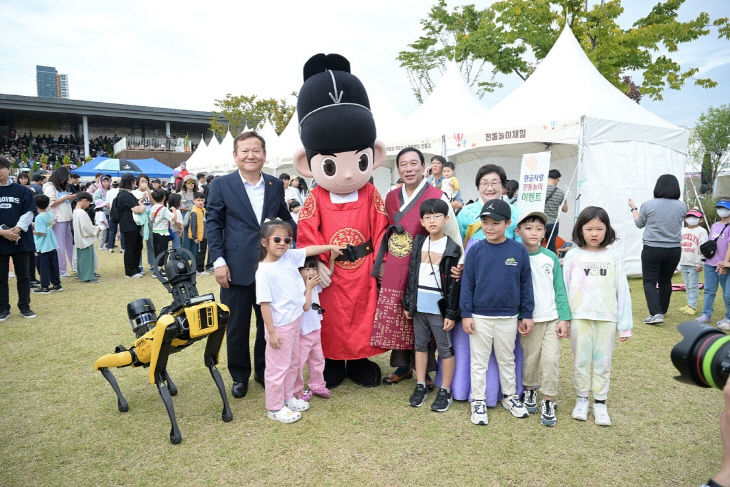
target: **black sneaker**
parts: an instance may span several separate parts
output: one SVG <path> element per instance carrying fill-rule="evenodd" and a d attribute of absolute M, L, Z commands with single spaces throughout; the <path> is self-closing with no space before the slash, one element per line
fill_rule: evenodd
<path fill-rule="evenodd" d="M 36 318 L 36 314 L 29 308 L 21 312 L 21 314 L 24 318 L 31 319 Z"/>
<path fill-rule="evenodd" d="M 522 401 L 524 405 L 528 412 L 532 414 L 536 413 L 538 409 L 537 404 L 537 395 L 535 389 L 525 389 L 523 393 Z"/>
<path fill-rule="evenodd" d="M 444 412 L 448 410 L 452 402 L 452 398 L 451 393 L 447 392 L 445 388 L 440 388 L 438 392 L 436 397 L 431 406 L 431 410 L 435 412 Z"/>
<path fill-rule="evenodd" d="M 4 311 L 0 312 L 0 322 L 2 322 L 8 319 L 10 315 L 10 312 L 8 311 Z"/>
<path fill-rule="evenodd" d="M 41 286 L 41 285 L 40 281 L 36 280 L 31 280 L 30 283 L 30 287 L 33 288 L 40 288 Z"/>
<path fill-rule="evenodd" d="M 541 400 L 541 416 L 540 420 L 542 425 L 549 426 L 554 426 L 557 422 L 557 418 L 555 412 L 555 404 L 552 400 Z"/>
<path fill-rule="evenodd" d="M 51 290 L 48 288 L 39 287 L 33 289 L 32 292 L 36 294 L 47 294 L 51 293 Z"/>
<path fill-rule="evenodd" d="M 60 285 L 58 286 L 53 285 L 48 289 L 51 291 L 55 292 L 59 292 L 63 291 L 62 285 L 61 287 Z"/>
<path fill-rule="evenodd" d="M 409 404 L 413 407 L 421 407 L 425 401 L 428 395 L 428 392 L 425 386 L 421 384 L 417 384 L 415 389 L 409 400 Z"/>

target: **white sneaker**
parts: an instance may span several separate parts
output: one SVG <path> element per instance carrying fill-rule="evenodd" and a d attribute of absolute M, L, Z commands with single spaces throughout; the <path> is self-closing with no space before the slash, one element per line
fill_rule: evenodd
<path fill-rule="evenodd" d="M 137 273 L 131 276 L 127 276 L 127 277 L 135 279 L 142 278 L 144 274 L 142 273 Z"/>
<path fill-rule="evenodd" d="M 589 408 L 589 403 L 588 398 L 582 397 L 577 397 L 575 406 L 571 414 L 572 418 L 577 420 L 586 421 L 587 419 Z"/>
<path fill-rule="evenodd" d="M 307 411 L 310 407 L 309 402 L 294 397 L 285 401 L 285 406 L 292 410 L 292 411 L 299 412 Z"/>
<path fill-rule="evenodd" d="M 279 421 L 283 423 L 292 423 L 298 421 L 301 417 L 301 413 L 293 411 L 285 405 L 280 410 L 276 411 L 268 411 L 268 418 L 272 420 Z"/>
<path fill-rule="evenodd" d="M 555 403 L 551 400 L 542 399 L 541 404 L 541 415 L 540 422 L 544 425 L 550 427 L 554 426 L 557 422 L 557 419 L 555 411 Z"/>
<path fill-rule="evenodd" d="M 723 330 L 730 330 L 730 321 L 728 318 L 724 318 L 718 322 L 717 321 L 717 325 L 718 329 Z"/>
<path fill-rule="evenodd" d="M 536 413 L 538 409 L 537 404 L 537 395 L 535 389 L 525 389 L 523 393 L 523 398 L 522 400 L 524 405 L 528 412 L 532 414 Z"/>
<path fill-rule="evenodd" d="M 524 418 L 529 416 L 528 411 L 520 400 L 518 395 L 514 394 L 503 398 L 502 403 L 503 407 L 509 411 L 510 411 L 513 416 L 519 418 Z"/>
<path fill-rule="evenodd" d="M 605 403 L 594 403 L 593 411 L 595 424 L 603 426 L 611 426 L 611 421 L 607 411 L 607 407 Z"/>
<path fill-rule="evenodd" d="M 64 278 L 68 278 L 73 276 L 67 272 L 64 272 L 64 273 L 60 275 L 60 277 Z"/>
<path fill-rule="evenodd" d="M 471 404 L 471 422 L 476 425 L 488 425 L 488 418 L 486 406 L 486 402 L 483 400 L 474 400 Z"/>
<path fill-rule="evenodd" d="M 198 271 L 197 274 L 197 276 L 207 276 L 212 275 L 209 272 L 205 271 Z"/>

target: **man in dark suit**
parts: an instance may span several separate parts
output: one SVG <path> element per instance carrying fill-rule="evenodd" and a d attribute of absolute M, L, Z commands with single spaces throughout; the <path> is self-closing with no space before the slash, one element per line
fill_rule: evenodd
<path fill-rule="evenodd" d="M 254 379 L 263 385 L 265 358 L 264 324 L 260 309 L 256 304 L 254 280 L 260 245 L 260 226 L 266 218 L 280 218 L 296 228 L 284 199 L 284 189 L 281 180 L 261 172 L 266 158 L 265 140 L 254 132 L 245 132 L 235 137 L 233 157 L 239 170 L 215 179 L 210 183 L 207 203 L 206 232 L 208 237 L 210 258 L 214 264 L 216 281 L 221 285 L 220 300 L 230 308 L 227 335 L 228 367 L 233 380 L 232 395 L 238 398 L 246 396 L 251 369 L 249 342 L 251 311 L 253 307 L 256 317 L 256 338 L 254 348 Z"/>

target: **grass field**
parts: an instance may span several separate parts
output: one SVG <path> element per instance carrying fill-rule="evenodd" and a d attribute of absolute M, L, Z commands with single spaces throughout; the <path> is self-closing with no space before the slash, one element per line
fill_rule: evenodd
<path fill-rule="evenodd" d="M 407 406 L 414 381 L 366 390 L 348 382 L 333 390 L 332 399 L 313 398 L 312 407 L 297 424 L 283 425 L 266 419 L 262 387 L 253 382 L 245 399 L 230 399 L 234 418 L 229 424 L 220 421 L 221 401 L 202 360 L 203 342 L 171 357 L 167 368 L 180 393 L 173 399 L 184 442 L 176 446 L 168 443 L 169 421 L 156 388 L 147 381 L 147 369 L 118 369 L 114 372 L 131 408 L 126 414 L 118 412 L 114 394 L 102 375 L 92 370 L 94 360 L 120 344 L 130 347 L 134 339 L 126 315 L 126 303 L 140 297 L 150 297 L 159 309 L 171 301 L 162 286 L 148 274 L 141 280 L 124 279 L 120 254 L 101 253 L 100 260 L 101 283 L 84 285 L 72 278 L 63 280 L 64 292 L 32 296 L 32 307 L 39 317 L 28 321 L 18 314 L 13 278 L 11 284 L 12 317 L 0 325 L 2 370 L 0 374 L 0 485 L 150 485 L 550 485 L 647 485 L 670 486 L 699 485 L 719 468 L 721 452 L 717 417 L 722 408 L 721 392 L 676 383 L 668 352 L 680 337 L 675 327 L 683 318 L 675 309 L 686 304 L 684 293 L 675 293 L 667 321 L 659 327 L 640 324 L 647 313 L 639 280 L 631 280 L 635 327 L 633 339 L 617 345 L 608 404 L 614 426 L 606 428 L 570 419 L 573 400 L 570 342 L 563 342 L 557 427 L 542 427 L 537 416 L 517 420 L 501 407 L 490 410 L 490 425 L 481 428 L 470 424 L 468 403 L 456 401 L 448 412 L 440 414 Z M 217 291 L 213 276 L 199 278 L 200 293 Z M 231 384 L 223 346 L 221 372 L 229 392 Z M 386 355 L 375 358 L 388 371 Z"/>

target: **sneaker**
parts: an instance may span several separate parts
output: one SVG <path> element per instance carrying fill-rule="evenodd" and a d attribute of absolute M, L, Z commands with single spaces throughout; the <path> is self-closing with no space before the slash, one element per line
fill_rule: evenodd
<path fill-rule="evenodd" d="M 37 287 L 39 288 L 35 288 L 31 291 L 35 294 L 50 294 L 51 292 L 52 291 L 48 288 Z"/>
<path fill-rule="evenodd" d="M 611 426 L 611 421 L 607 411 L 607 407 L 605 403 L 594 403 L 593 413 L 594 415 L 594 421 L 596 425 L 605 426 Z"/>
<path fill-rule="evenodd" d="M 327 399 L 325 398 L 330 398 L 331 394 L 331 392 L 327 387 L 323 386 L 321 387 L 315 387 L 311 388 L 311 390 L 312 394 Z"/>
<path fill-rule="evenodd" d="M 62 286 L 58 285 L 60 286 L 52 286 L 48 289 L 51 291 L 55 292 L 59 292 L 63 291 L 63 290 Z"/>
<path fill-rule="evenodd" d="M 134 279 L 142 278 L 143 276 L 143 274 L 141 273 L 137 273 L 131 276 L 126 276 L 126 277 Z"/>
<path fill-rule="evenodd" d="M 268 418 L 272 420 L 279 421 L 283 423 L 292 423 L 297 421 L 301 418 L 301 414 L 302 413 L 290 410 L 287 406 L 283 406 L 280 410 L 276 411 L 268 410 Z"/>
<path fill-rule="evenodd" d="M 444 388 L 440 388 L 431 406 L 431 410 L 435 412 L 444 412 L 448 410 L 453 401 L 451 394 Z"/>
<path fill-rule="evenodd" d="M 8 276 L 10 278 L 15 278 L 16 276 L 14 272 L 13 271 L 9 271 Z"/>
<path fill-rule="evenodd" d="M 149 270 L 151 273 L 154 269 L 154 265 L 149 265 Z"/>
<path fill-rule="evenodd" d="M 696 322 L 703 323 L 710 323 L 711 321 L 711 317 L 704 314 L 703 314 L 695 320 Z"/>
<path fill-rule="evenodd" d="M 474 400 L 471 404 L 471 422 L 476 425 L 488 425 L 488 418 L 486 406 L 486 402 L 483 400 Z"/>
<path fill-rule="evenodd" d="M 310 406 L 309 402 L 294 397 L 285 401 L 285 406 L 291 410 L 295 412 L 302 412 L 308 410 Z"/>
<path fill-rule="evenodd" d="M 98 283 L 99 281 L 99 279 L 93 278 L 93 279 L 86 281 L 81 281 L 84 283 Z"/>
<path fill-rule="evenodd" d="M 311 400 L 313 395 L 311 390 L 307 389 L 305 389 L 295 394 L 295 398 L 302 400 L 307 402 Z"/>
<path fill-rule="evenodd" d="M 535 389 L 525 389 L 523 393 L 523 398 L 522 402 L 529 413 L 533 414 L 537 412 L 538 408 L 537 407 L 537 395 Z"/>
<path fill-rule="evenodd" d="M 723 330 L 730 330 L 730 321 L 726 318 L 724 318 L 724 319 L 718 322 L 717 325 L 718 329 Z"/>
<path fill-rule="evenodd" d="M 114 253 L 114 249 L 113 248 L 110 248 L 106 249 L 109 253 Z"/>
<path fill-rule="evenodd" d="M 73 276 L 67 272 L 65 272 L 59 276 L 62 278 L 68 278 Z"/>
<path fill-rule="evenodd" d="M 557 422 L 557 418 L 555 412 L 555 403 L 551 400 L 543 399 L 541 402 L 541 413 L 540 420 L 541 424 L 550 427 L 554 426 Z"/>
<path fill-rule="evenodd" d="M 31 319 L 36 318 L 36 314 L 29 308 L 21 312 L 21 314 L 24 318 Z"/>
<path fill-rule="evenodd" d="M 528 411 L 520 400 L 518 395 L 514 394 L 503 398 L 502 403 L 503 407 L 509 411 L 510 411 L 513 416 L 519 418 L 524 418 L 529 416 Z"/>
<path fill-rule="evenodd" d="M 10 312 L 8 311 L 2 311 L 4 312 L 0 312 L 0 322 L 6 321 L 9 317 L 10 316 Z"/>
<path fill-rule="evenodd" d="M 207 276 L 212 275 L 209 272 L 205 271 L 198 271 L 197 274 L 197 276 Z"/>
<path fill-rule="evenodd" d="M 692 306 L 686 306 L 682 311 L 683 314 L 687 315 L 692 316 L 696 314 L 696 309 L 691 307 Z"/>
<path fill-rule="evenodd" d="M 33 288 L 40 288 L 41 286 L 41 282 L 37 280 L 31 280 L 30 283 L 30 287 Z"/>
<path fill-rule="evenodd" d="M 577 397 L 575 406 L 571 414 L 572 418 L 577 420 L 586 421 L 587 419 L 589 408 L 589 403 L 588 398 L 582 397 Z"/>
<path fill-rule="evenodd" d="M 664 322 L 664 315 L 662 314 L 658 314 L 654 315 L 650 315 L 642 321 L 646 324 L 659 324 Z"/>
<path fill-rule="evenodd" d="M 421 384 L 417 384 L 414 391 L 410 397 L 409 402 L 410 406 L 415 407 L 421 407 L 425 401 L 428 396 L 428 392 L 426 386 Z"/>

